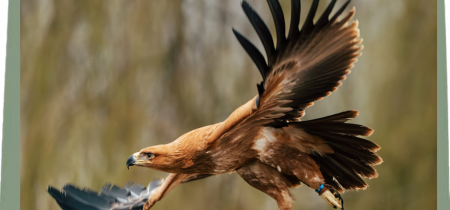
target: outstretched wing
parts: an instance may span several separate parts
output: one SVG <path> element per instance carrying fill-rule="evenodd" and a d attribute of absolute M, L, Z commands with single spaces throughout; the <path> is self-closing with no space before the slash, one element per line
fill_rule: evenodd
<path fill-rule="evenodd" d="M 163 180 L 154 180 L 146 187 L 136 183 L 129 182 L 122 188 L 115 185 L 105 184 L 102 188 L 100 194 L 87 188 L 81 189 L 69 184 L 65 185 L 61 191 L 57 189 L 49 186 L 48 191 L 50 195 L 54 198 L 60 207 L 64 210 L 142 210 L 146 201 L 153 198 L 152 204 L 161 199 L 172 189 L 180 183 L 185 183 L 205 178 L 212 176 L 212 174 L 177 174 L 173 173 Z"/>
<path fill-rule="evenodd" d="M 143 209 L 143 206 L 149 197 L 162 184 L 162 180 L 154 180 L 149 184 L 147 188 L 139 184 L 133 183 L 127 183 L 123 189 L 115 185 L 105 184 L 99 193 L 86 188 L 82 189 L 76 187 L 68 183 L 61 191 L 50 186 L 48 189 L 49 194 L 52 196 L 63 210 L 124 210 L 128 209 L 135 210 L 139 210 Z"/>
<path fill-rule="evenodd" d="M 358 22 L 353 22 L 347 26 L 347 22 L 353 17 L 355 10 L 353 9 L 339 21 L 339 17 L 351 0 L 348 0 L 331 18 L 330 15 L 337 0 L 333 0 L 314 24 L 313 20 L 320 0 L 314 0 L 301 30 L 298 29 L 300 18 L 300 0 L 292 0 L 292 14 L 289 34 L 285 37 L 285 24 L 283 12 L 278 0 L 268 0 L 269 5 L 273 16 L 276 28 L 277 42 L 276 49 L 269 30 L 263 21 L 247 2 L 243 1 L 242 6 L 247 16 L 261 39 L 267 55 L 267 63 L 260 51 L 237 31 L 233 29 L 237 38 L 257 66 L 263 78 L 262 82 L 257 85 L 258 93 L 255 103 L 257 108 L 256 112 L 265 113 L 264 118 L 272 120 L 267 125 L 277 127 L 287 126 L 288 121 L 299 121 L 304 114 L 306 108 L 312 105 L 314 101 L 319 100 L 337 89 L 341 82 L 349 72 L 360 53 L 358 52 L 363 47 L 358 45 L 363 41 L 358 39 L 359 35 Z"/>

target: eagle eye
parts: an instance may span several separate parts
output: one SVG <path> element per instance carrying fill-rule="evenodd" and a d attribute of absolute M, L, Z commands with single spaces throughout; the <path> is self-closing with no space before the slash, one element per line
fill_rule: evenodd
<path fill-rule="evenodd" d="M 150 159 L 151 159 L 155 157 L 156 156 L 152 153 L 146 153 L 146 154 L 149 160 Z"/>

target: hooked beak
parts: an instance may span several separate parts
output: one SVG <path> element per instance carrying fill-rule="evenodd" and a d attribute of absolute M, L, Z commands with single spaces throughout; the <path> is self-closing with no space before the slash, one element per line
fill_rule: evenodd
<path fill-rule="evenodd" d="M 128 158 L 126 163 L 127 167 L 128 170 L 130 165 L 131 166 L 135 165 L 136 161 L 136 158 L 133 156 L 136 154 L 131 155 L 129 158 Z"/>

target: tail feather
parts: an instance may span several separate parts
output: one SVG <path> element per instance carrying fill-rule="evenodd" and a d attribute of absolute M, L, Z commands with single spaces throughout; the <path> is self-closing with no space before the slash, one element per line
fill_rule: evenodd
<path fill-rule="evenodd" d="M 351 111 L 346 111 L 328 116 L 311 120 L 305 121 L 303 121 L 303 124 L 308 123 L 328 122 L 345 122 L 349 120 L 358 116 L 358 111 L 350 110 Z"/>
<path fill-rule="evenodd" d="M 350 146 L 344 147 L 346 146 L 338 145 L 332 145 L 331 143 L 331 146 L 334 150 L 334 154 L 341 154 L 353 159 L 358 159 L 365 163 L 369 165 L 376 165 L 381 164 L 382 160 L 377 154 L 372 152 L 368 150 L 360 149 L 355 149 Z"/>
<path fill-rule="evenodd" d="M 378 151 L 380 148 L 380 146 L 373 142 L 369 140 L 363 139 L 352 135 L 348 135 L 328 132 L 326 130 L 324 131 L 310 131 L 309 133 L 320 136 L 327 139 L 328 143 L 334 145 L 340 145 L 348 147 L 351 147 L 355 149 L 359 149 L 366 150 L 374 152 Z"/>
<path fill-rule="evenodd" d="M 355 124 L 345 123 L 339 123 L 333 122 L 327 123 L 323 122 L 325 123 L 320 123 L 319 127 L 323 130 L 330 131 L 328 132 L 340 133 L 355 136 L 370 136 L 373 132 L 373 130 L 365 126 Z"/>
<path fill-rule="evenodd" d="M 352 159 L 348 157 L 341 154 L 338 154 L 335 156 L 338 160 L 339 158 L 339 161 L 344 163 L 354 170 L 356 173 L 360 174 L 365 177 L 370 178 L 377 178 L 378 176 L 378 174 L 375 169 L 370 166 L 367 165 L 360 160 L 356 159 Z"/>
<path fill-rule="evenodd" d="M 365 188 L 368 186 L 367 185 L 363 180 L 360 175 L 359 175 L 353 171 L 353 169 L 334 158 L 329 157 L 328 159 L 328 163 L 332 164 L 339 173 L 337 173 L 341 175 L 337 177 L 345 177 L 346 180 L 347 178 L 348 184 L 342 185 L 344 184 L 340 184 L 343 186 L 347 189 L 348 188 L 355 188 L 360 189 Z"/>
<path fill-rule="evenodd" d="M 311 156 L 319 166 L 326 183 L 331 188 L 340 192 L 352 189 L 365 189 L 368 185 L 361 177 L 374 178 L 379 176 L 373 166 L 381 163 L 382 159 L 375 152 L 380 149 L 380 146 L 373 142 L 365 139 L 360 138 L 357 136 L 368 136 L 372 134 L 373 130 L 365 126 L 354 124 L 344 123 L 358 115 L 358 111 L 347 111 L 322 118 L 306 121 L 299 122 L 295 124 L 308 133 L 318 136 L 325 140 L 328 145 L 333 149 L 334 153 L 321 155 L 315 152 L 311 152 Z"/>
<path fill-rule="evenodd" d="M 333 180 L 337 180 L 339 184 L 337 190 L 339 191 L 343 191 L 343 189 L 366 189 L 367 185 L 358 174 L 357 174 L 350 168 L 342 164 L 341 164 L 332 157 L 325 157 L 316 160 L 317 164 L 318 163 L 322 173 L 327 173 L 331 176 Z M 329 180 L 325 179 L 325 183 L 329 184 L 328 183 Z"/>

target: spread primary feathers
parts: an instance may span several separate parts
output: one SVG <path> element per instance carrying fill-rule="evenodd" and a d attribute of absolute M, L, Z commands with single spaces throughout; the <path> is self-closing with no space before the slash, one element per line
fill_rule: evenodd
<path fill-rule="evenodd" d="M 107 207 L 113 209 L 121 209 L 125 206 L 140 209 L 149 209 L 178 184 L 225 173 L 237 172 L 247 183 L 275 199 L 280 210 L 292 210 L 293 202 L 289 189 L 297 187 L 302 183 L 315 190 L 331 206 L 343 209 L 343 201 L 339 193 L 353 189 L 364 189 L 368 186 L 362 178 L 374 178 L 378 176 L 376 171 L 372 166 L 383 162 L 375 152 L 381 147 L 371 141 L 358 137 L 369 135 L 373 132 L 370 128 L 345 122 L 357 116 L 357 111 L 348 111 L 310 121 L 301 121 L 301 117 L 305 114 L 305 109 L 337 89 L 356 61 L 361 49 L 359 35 L 358 22 L 348 23 L 355 13 L 354 8 L 339 20 L 338 19 L 350 1 L 348 1 L 330 17 L 331 12 L 336 2 L 332 0 L 321 16 L 313 23 L 319 0 L 314 0 L 301 30 L 298 29 L 300 18 L 300 0 L 292 0 L 292 13 L 288 36 L 285 35 L 285 19 L 278 0 L 268 0 L 276 28 L 276 48 L 268 27 L 246 1 L 241 2 L 243 9 L 260 38 L 266 53 L 267 61 L 257 48 L 238 32 L 233 29 L 234 34 L 256 65 L 262 75 L 263 81 L 257 85 L 258 95 L 232 113 L 225 121 L 188 132 L 170 144 L 153 146 L 141 150 L 131 155 L 127 161 L 127 166 L 141 166 L 170 173 L 166 180 L 152 189 L 152 193 L 142 194 L 133 199 L 117 199 Z M 74 204 L 78 201 L 95 209 L 102 209 L 94 202 L 87 201 L 66 190 L 66 200 L 72 199 L 68 209 L 77 209 Z M 62 208 L 69 205 L 54 188 L 49 188 Z M 122 191 L 130 196 L 131 190 Z"/>

